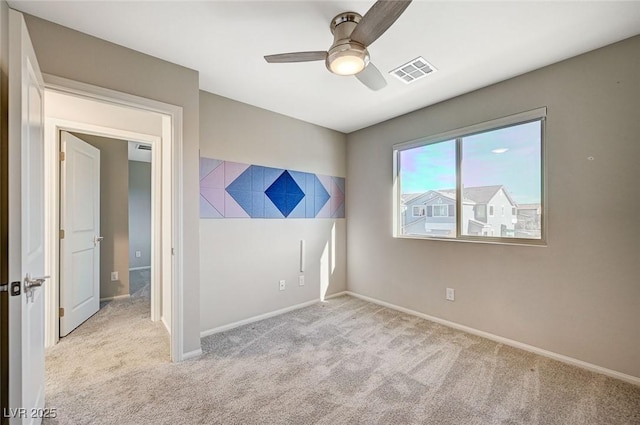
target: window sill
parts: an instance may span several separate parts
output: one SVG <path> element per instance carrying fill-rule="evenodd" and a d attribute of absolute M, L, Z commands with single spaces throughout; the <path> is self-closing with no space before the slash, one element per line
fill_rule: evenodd
<path fill-rule="evenodd" d="M 515 238 L 506 240 L 499 238 L 452 238 L 438 237 L 403 235 L 394 235 L 393 237 L 397 239 L 408 239 L 417 240 L 436 241 L 455 242 L 500 245 L 522 246 L 533 247 L 546 247 L 549 245 L 543 240 L 537 240 L 521 239 Z"/>

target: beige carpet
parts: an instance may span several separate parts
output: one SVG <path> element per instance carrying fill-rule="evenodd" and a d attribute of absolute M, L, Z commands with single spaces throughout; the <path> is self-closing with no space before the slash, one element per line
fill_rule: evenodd
<path fill-rule="evenodd" d="M 150 297 L 150 269 L 143 269 L 141 270 L 133 270 L 129 272 L 129 290 L 130 296 L 135 297 L 143 296 Z"/>
<path fill-rule="evenodd" d="M 45 422 L 51 424 L 388 424 L 640 424 L 640 388 L 378 306 L 345 295 L 298 311 L 202 339 L 205 354 L 199 359 L 176 364 L 168 363 L 168 338 L 162 326 L 148 322 L 148 300 L 141 298 L 111 303 L 87 323 L 47 353 L 47 406 L 57 408 L 59 418 Z"/>

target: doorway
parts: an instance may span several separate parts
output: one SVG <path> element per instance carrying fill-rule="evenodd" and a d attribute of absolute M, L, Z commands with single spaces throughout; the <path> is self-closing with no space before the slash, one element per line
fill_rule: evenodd
<path fill-rule="evenodd" d="M 45 340 L 47 347 L 57 343 L 60 333 L 59 321 L 60 293 L 58 289 L 60 269 L 58 263 L 60 258 L 59 239 L 61 232 L 58 204 L 60 182 L 58 173 L 61 131 L 67 131 L 126 140 L 133 140 L 153 147 L 151 218 L 151 316 L 152 320 L 162 320 L 170 334 L 171 360 L 182 361 L 182 286 L 179 278 L 182 270 L 182 258 L 174 253 L 174 246 L 179 248 L 181 244 L 180 231 L 181 206 L 180 197 L 176 192 L 181 177 L 181 162 L 180 125 L 182 112 L 181 108 L 48 75 L 45 95 L 45 172 L 47 176 L 47 195 L 45 201 L 49 208 L 45 226 L 49 253 L 46 266 L 54 280 L 45 289 Z"/>
<path fill-rule="evenodd" d="M 87 134 L 62 131 L 60 137 L 64 159 L 60 161 L 60 225 L 63 230 L 60 241 L 60 316 L 59 321 L 60 337 L 65 337 L 111 302 L 135 298 L 148 301 L 145 316 L 150 318 L 149 308 L 151 291 L 151 171 L 152 161 L 150 144 L 110 138 Z M 160 318 L 165 325 L 161 311 Z"/>

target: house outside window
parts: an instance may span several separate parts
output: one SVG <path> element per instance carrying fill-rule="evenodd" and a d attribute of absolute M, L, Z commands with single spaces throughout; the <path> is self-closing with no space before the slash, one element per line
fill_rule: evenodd
<path fill-rule="evenodd" d="M 509 243 L 544 244 L 544 195 L 543 141 L 546 107 L 536 110 L 449 132 L 429 138 L 394 145 L 395 195 L 394 236 Z M 496 205 L 500 207 L 499 215 L 495 210 Z M 412 216 L 406 215 L 408 210 L 412 211 Z"/>

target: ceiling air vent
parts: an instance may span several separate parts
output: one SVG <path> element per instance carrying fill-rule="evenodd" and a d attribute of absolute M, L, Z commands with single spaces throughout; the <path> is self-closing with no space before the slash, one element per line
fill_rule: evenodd
<path fill-rule="evenodd" d="M 152 149 L 151 145 L 139 144 L 138 143 L 137 148 L 138 150 L 149 151 L 153 150 Z"/>
<path fill-rule="evenodd" d="M 414 82 L 437 71 L 435 67 L 427 62 L 424 58 L 420 56 L 412 60 L 389 72 L 392 75 L 407 84 Z"/>

